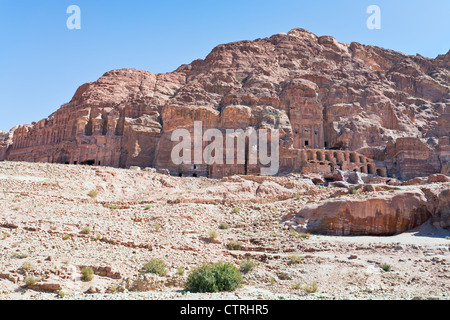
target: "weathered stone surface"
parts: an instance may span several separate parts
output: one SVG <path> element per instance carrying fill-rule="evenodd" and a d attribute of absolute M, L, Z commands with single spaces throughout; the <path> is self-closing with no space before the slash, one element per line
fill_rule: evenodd
<path fill-rule="evenodd" d="M 435 174 L 428 177 L 428 182 L 431 183 L 437 183 L 450 182 L 450 177 L 447 176 L 442 174 Z"/>
<path fill-rule="evenodd" d="M 336 169 L 397 178 L 404 180 L 436 173 L 450 174 L 450 146 L 449 139 L 450 123 L 449 54 L 442 55 L 434 59 L 409 55 L 373 46 L 366 46 L 358 43 L 344 44 L 329 36 L 319 37 L 303 29 L 295 29 L 286 34 L 278 34 L 269 38 L 218 45 L 204 60 L 197 60 L 170 73 L 158 74 L 131 69 L 116 70 L 105 73 L 98 81 L 82 85 L 71 100 L 49 117 L 33 124 L 15 127 L 10 133 L 0 133 L 0 160 L 99 165 L 127 168 L 132 167 L 167 169 L 172 175 L 222 177 L 237 174 L 258 174 L 260 167 L 248 165 L 176 165 L 171 162 L 170 154 L 176 142 L 171 141 L 172 131 L 183 128 L 193 132 L 194 121 L 202 121 L 204 130 L 209 128 L 228 129 L 275 128 L 280 129 L 280 174 L 297 173 L 332 174 Z"/>
<path fill-rule="evenodd" d="M 152 291 L 162 290 L 166 287 L 181 287 L 184 283 L 184 278 L 176 276 L 171 276 L 163 277 L 153 274 L 142 274 L 137 276 L 124 279 L 122 283 L 120 284 L 119 291 L 123 291 L 125 289 L 129 291 L 143 292 Z"/>
<path fill-rule="evenodd" d="M 61 290 L 62 288 L 61 284 L 55 283 L 41 282 L 43 283 L 38 283 L 31 286 L 29 287 L 32 289 L 38 291 L 46 291 L 57 292 Z"/>
<path fill-rule="evenodd" d="M 427 187 L 423 187 L 422 190 L 424 192 L 428 199 L 429 206 L 433 212 L 432 223 L 437 227 L 446 228 L 450 228 L 450 189 L 444 186 L 440 189 L 435 189 Z"/>
<path fill-rule="evenodd" d="M 364 184 L 364 182 L 362 178 L 360 173 L 358 172 L 352 172 L 352 173 L 348 175 L 347 182 L 348 182 L 352 184 L 358 184 L 356 185 Z"/>
<path fill-rule="evenodd" d="M 307 232 L 320 234 L 339 235 L 347 236 L 350 235 L 371 235 L 384 236 L 397 234 L 412 229 L 425 223 L 433 214 L 432 209 L 428 206 L 427 199 L 422 191 L 412 191 L 398 192 L 390 194 L 386 194 L 363 198 L 354 198 L 336 199 L 330 200 L 320 205 L 307 206 L 296 213 L 288 215 L 283 218 L 284 223 L 300 232 Z"/>

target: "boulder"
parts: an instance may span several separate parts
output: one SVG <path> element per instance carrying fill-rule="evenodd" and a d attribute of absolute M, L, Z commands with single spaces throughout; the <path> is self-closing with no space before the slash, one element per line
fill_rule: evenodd
<path fill-rule="evenodd" d="M 428 206 L 427 199 L 422 191 L 417 190 L 413 191 L 408 191 L 398 192 L 380 195 L 373 197 L 363 197 L 355 198 L 345 197 L 345 199 L 331 199 L 322 204 L 307 206 L 295 213 L 287 215 L 283 219 L 283 224 L 300 232 L 304 232 L 320 234 L 348 236 L 351 235 L 364 235 L 387 236 L 401 233 L 419 226 L 432 217 L 432 209 Z"/>
<path fill-rule="evenodd" d="M 435 175 L 430 175 L 427 180 L 430 183 L 439 183 L 450 182 L 450 177 L 442 174 L 433 174 Z"/>
<path fill-rule="evenodd" d="M 359 185 L 364 184 L 364 182 L 362 178 L 362 176 L 360 172 L 351 172 L 347 174 L 347 178 L 346 181 L 351 184 L 354 184 Z"/>
<path fill-rule="evenodd" d="M 349 189 L 350 186 L 349 183 L 342 181 L 335 181 L 337 182 L 333 182 L 329 183 L 329 185 L 330 187 L 341 188 Z"/>

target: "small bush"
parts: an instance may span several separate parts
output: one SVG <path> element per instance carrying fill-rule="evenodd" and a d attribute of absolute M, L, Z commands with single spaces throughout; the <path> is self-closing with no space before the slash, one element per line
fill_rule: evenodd
<path fill-rule="evenodd" d="M 114 210 L 118 209 L 118 207 L 114 205 L 110 205 L 109 208 L 109 209 Z"/>
<path fill-rule="evenodd" d="M 167 273 L 166 267 L 166 263 L 163 260 L 154 258 L 150 260 L 144 265 L 142 269 L 142 273 L 149 273 L 156 274 L 160 276 L 165 276 Z"/>
<path fill-rule="evenodd" d="M 147 211 L 151 209 L 151 205 L 146 205 L 144 209 L 145 210 Z"/>
<path fill-rule="evenodd" d="M 240 212 L 240 209 L 238 207 L 234 207 L 232 211 L 235 215 L 236 214 Z"/>
<path fill-rule="evenodd" d="M 302 257 L 298 255 L 293 255 L 289 257 L 291 265 L 292 264 L 300 264 L 302 261 Z"/>
<path fill-rule="evenodd" d="M 230 263 L 219 262 L 214 264 L 212 263 L 205 264 L 201 267 L 194 270 L 189 274 L 186 284 L 187 290 L 191 292 L 205 293 L 208 292 L 210 293 L 228 291 L 232 291 L 238 288 L 242 285 L 242 275 L 236 267 Z"/>
<path fill-rule="evenodd" d="M 209 239 L 212 241 L 215 241 L 217 239 L 218 235 L 218 233 L 214 230 L 212 230 L 208 232 Z"/>
<path fill-rule="evenodd" d="M 69 240 L 71 238 L 69 234 L 68 236 L 67 234 L 63 236 L 63 240 Z"/>
<path fill-rule="evenodd" d="M 185 274 L 185 268 L 181 267 L 178 267 L 177 270 L 177 275 L 182 276 Z"/>
<path fill-rule="evenodd" d="M 25 284 L 27 287 L 31 287 L 38 283 L 40 281 L 36 278 L 32 277 L 28 277 L 24 279 Z"/>
<path fill-rule="evenodd" d="M 229 225 L 225 222 L 223 222 L 219 225 L 219 229 L 224 230 L 225 230 L 229 229 Z"/>
<path fill-rule="evenodd" d="M 65 297 L 66 293 L 62 290 L 60 290 L 57 295 L 58 295 L 59 299 L 60 297 L 61 299 Z"/>
<path fill-rule="evenodd" d="M 242 242 L 234 240 L 232 240 L 228 243 L 227 248 L 230 250 L 240 250 L 242 248 L 243 244 Z"/>
<path fill-rule="evenodd" d="M 81 233 L 85 235 L 89 235 L 91 231 L 91 228 L 87 226 L 83 228 L 81 232 Z"/>
<path fill-rule="evenodd" d="M 253 270 L 256 266 L 256 264 L 257 264 L 255 260 L 250 258 L 249 258 L 242 260 L 239 265 L 240 265 L 240 271 L 245 274 Z"/>
<path fill-rule="evenodd" d="M 94 270 L 90 267 L 86 267 L 81 270 L 81 279 L 86 282 L 89 282 L 93 280 L 94 278 Z"/>
<path fill-rule="evenodd" d="M 312 284 L 308 284 L 303 287 L 305 288 L 303 288 L 306 293 L 314 293 L 318 292 L 318 286 L 317 282 L 313 282 Z"/>
<path fill-rule="evenodd" d="M 94 189 L 92 190 L 90 190 L 88 194 L 89 197 L 93 198 L 97 198 L 98 194 L 99 194 L 98 190 Z"/>
<path fill-rule="evenodd" d="M 161 225 L 157 224 L 155 224 L 155 231 L 158 232 L 161 230 Z"/>
<path fill-rule="evenodd" d="M 385 263 L 385 264 L 382 265 L 382 270 L 386 272 L 392 271 L 390 270 L 392 269 L 391 265 Z"/>
<path fill-rule="evenodd" d="M 297 237 L 304 239 L 310 239 L 311 237 L 312 236 L 308 233 L 298 233 Z"/>
<path fill-rule="evenodd" d="M 300 233 L 293 229 L 290 229 L 290 234 L 295 237 L 297 238 L 306 239 L 310 239 L 311 235 L 308 233 Z"/>
<path fill-rule="evenodd" d="M 20 259 L 24 259 L 28 257 L 28 254 L 18 252 L 14 252 L 12 255 L 12 258 Z"/>
<path fill-rule="evenodd" d="M 21 268 L 22 271 L 27 272 L 28 272 L 34 269 L 34 267 L 32 263 L 27 261 L 28 262 L 24 262 Z"/>
<path fill-rule="evenodd" d="M 301 288 L 301 284 L 298 282 L 296 282 L 292 285 L 292 289 L 296 290 L 300 290 Z"/>
<path fill-rule="evenodd" d="M 296 195 L 295 199 L 298 200 L 302 199 L 301 198 L 301 196 L 300 195 Z"/>

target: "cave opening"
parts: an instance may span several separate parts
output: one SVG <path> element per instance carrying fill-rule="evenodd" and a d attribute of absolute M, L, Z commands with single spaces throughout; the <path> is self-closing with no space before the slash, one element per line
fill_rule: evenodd
<path fill-rule="evenodd" d="M 85 165 L 92 166 L 95 164 L 95 160 L 88 160 L 83 162 L 82 161 L 81 165 Z"/>

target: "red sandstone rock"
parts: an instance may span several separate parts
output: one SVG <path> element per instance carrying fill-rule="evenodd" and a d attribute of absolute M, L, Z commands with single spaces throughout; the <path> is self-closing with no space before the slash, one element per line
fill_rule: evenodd
<path fill-rule="evenodd" d="M 170 73 L 156 75 L 149 72 L 130 69 L 115 70 L 105 73 L 98 81 L 80 86 L 71 101 L 47 118 L 31 125 L 17 126 L 8 135 L 0 133 L 0 159 L 24 161 L 103 165 L 117 167 L 152 167 L 169 170 L 171 174 L 179 175 L 221 177 L 236 174 L 259 174 L 259 168 L 246 165 L 223 166 L 191 165 L 175 166 L 169 158 L 175 142 L 169 140 L 174 129 L 185 128 L 192 131 L 194 121 L 203 121 L 204 128 L 234 129 L 263 128 L 280 128 L 280 175 L 292 172 L 330 174 L 336 169 L 407 179 L 438 173 L 448 174 L 450 153 L 449 134 L 450 112 L 449 78 L 450 72 L 448 53 L 435 59 L 409 55 L 373 46 L 365 46 L 357 43 L 343 44 L 328 36 L 319 37 L 303 29 L 295 29 L 286 34 L 278 34 L 269 38 L 218 45 L 204 60 L 197 60 Z"/>
<path fill-rule="evenodd" d="M 296 213 L 288 215 L 283 218 L 284 223 L 300 232 L 307 232 L 319 234 L 342 235 L 371 235 L 384 236 L 398 234 L 416 227 L 426 222 L 432 215 L 432 211 L 428 206 L 427 199 L 422 191 L 408 191 L 389 194 L 377 195 L 372 197 L 364 198 L 352 198 L 348 197 L 330 200 L 321 205 L 307 206 Z"/>
<path fill-rule="evenodd" d="M 431 183 L 437 183 L 448 182 L 450 181 L 450 177 L 447 176 L 442 174 L 436 174 L 428 177 L 428 182 Z"/>

